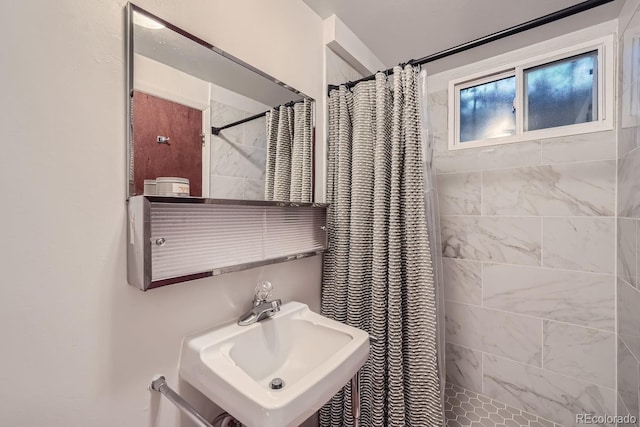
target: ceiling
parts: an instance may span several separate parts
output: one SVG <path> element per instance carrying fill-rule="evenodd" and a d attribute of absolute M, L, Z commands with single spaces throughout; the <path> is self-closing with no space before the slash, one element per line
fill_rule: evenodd
<path fill-rule="evenodd" d="M 519 24 L 582 2 L 581 0 L 302 0 L 323 19 L 335 14 L 360 38 L 387 67 L 412 59 L 416 59 Z M 625 0 L 616 0 L 612 2 L 527 32 L 492 43 L 486 53 L 494 55 L 602 22 L 616 18 Z M 459 61 L 450 62 L 449 66 L 463 65 Z"/>

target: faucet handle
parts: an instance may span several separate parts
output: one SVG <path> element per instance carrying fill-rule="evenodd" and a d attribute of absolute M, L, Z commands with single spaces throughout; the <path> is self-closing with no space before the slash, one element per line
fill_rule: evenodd
<path fill-rule="evenodd" d="M 273 288 L 271 282 L 267 281 L 261 281 L 256 285 L 255 292 L 255 301 L 266 301 L 270 296 L 272 292 Z"/>

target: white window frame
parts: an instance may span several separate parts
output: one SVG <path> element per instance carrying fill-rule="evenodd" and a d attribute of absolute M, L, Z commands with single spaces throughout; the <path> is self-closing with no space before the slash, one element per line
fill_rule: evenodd
<path fill-rule="evenodd" d="M 467 76 L 449 81 L 449 112 L 448 116 L 449 132 L 449 149 L 452 150 L 481 147 L 548 138 L 596 132 L 613 129 L 614 123 L 614 98 L 615 94 L 614 85 L 615 67 L 614 33 L 594 39 L 523 60 L 513 62 L 504 66 L 487 70 Z M 529 131 L 524 131 L 525 110 L 524 101 L 524 70 L 596 50 L 598 51 L 597 88 L 597 100 L 598 117 L 596 121 Z M 514 74 L 516 78 L 516 94 L 514 103 L 516 107 L 516 134 L 512 135 L 464 142 L 459 142 L 460 90 L 473 86 L 507 77 Z"/>

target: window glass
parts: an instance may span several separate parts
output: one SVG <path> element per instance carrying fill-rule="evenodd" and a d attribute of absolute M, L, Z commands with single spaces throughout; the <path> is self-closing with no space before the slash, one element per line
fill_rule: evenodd
<path fill-rule="evenodd" d="M 598 119 L 597 104 L 597 50 L 584 54 L 524 70 L 525 107 L 524 130 L 535 130 L 594 121 Z"/>
<path fill-rule="evenodd" d="M 515 134 L 515 117 L 514 100 L 516 92 L 516 81 L 515 76 L 508 77 L 466 88 L 460 90 L 460 142 L 500 137 Z"/>

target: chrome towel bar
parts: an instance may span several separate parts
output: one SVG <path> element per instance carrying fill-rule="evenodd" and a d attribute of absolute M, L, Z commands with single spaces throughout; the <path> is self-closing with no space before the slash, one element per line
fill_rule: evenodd
<path fill-rule="evenodd" d="M 177 406 L 179 410 L 187 416 L 191 420 L 201 427 L 215 427 L 198 413 L 191 405 L 172 389 L 167 384 L 164 376 L 157 376 L 153 378 L 149 388 L 154 391 L 158 392 L 162 394 L 175 405 Z"/>
<path fill-rule="evenodd" d="M 203 417 L 185 400 L 178 394 L 174 390 L 169 387 L 164 376 L 159 375 L 153 378 L 149 388 L 153 391 L 159 392 L 169 399 L 183 413 L 200 427 L 215 427 Z M 358 371 L 351 380 L 352 393 L 351 398 L 351 411 L 354 427 L 360 427 L 360 377 Z"/>

